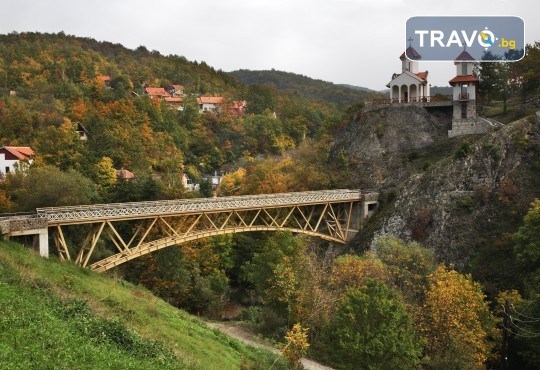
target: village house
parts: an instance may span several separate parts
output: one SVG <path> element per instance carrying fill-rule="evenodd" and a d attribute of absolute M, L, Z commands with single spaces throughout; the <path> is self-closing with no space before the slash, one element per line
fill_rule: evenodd
<path fill-rule="evenodd" d="M 181 97 L 165 97 L 164 100 L 166 104 L 169 108 L 181 111 L 185 110 L 183 105 L 184 99 Z"/>
<path fill-rule="evenodd" d="M 77 133 L 78 133 L 80 140 L 85 141 L 89 140 L 88 139 L 88 132 L 84 126 L 79 122 L 74 122 L 74 125 Z"/>
<path fill-rule="evenodd" d="M 174 97 L 182 97 L 184 94 L 184 86 L 180 85 L 172 85 L 169 89 L 168 91 L 171 96 Z"/>
<path fill-rule="evenodd" d="M 146 87 L 145 86 L 144 91 L 151 99 L 157 99 L 161 100 L 168 97 L 171 97 L 169 93 L 163 88 L 153 87 Z"/>
<path fill-rule="evenodd" d="M 247 101 L 243 100 L 241 101 L 233 101 L 231 105 L 227 107 L 227 111 L 232 114 L 235 115 L 241 116 L 245 115 L 245 109 L 247 105 Z"/>
<path fill-rule="evenodd" d="M 210 183 L 212 189 L 215 190 L 220 184 L 222 180 L 223 176 L 223 174 L 218 174 L 217 170 L 216 172 L 215 170 L 213 175 L 205 175 L 202 177 L 203 181 L 206 181 Z"/>
<path fill-rule="evenodd" d="M 13 173 L 17 169 L 19 169 L 32 163 L 34 155 L 33 150 L 29 147 L 25 147 L 5 146 L 0 149 L 0 174 L 3 178 L 8 173 Z"/>
<path fill-rule="evenodd" d="M 199 190 L 199 184 L 193 183 L 193 181 L 184 173 L 182 176 L 182 184 L 184 188 L 186 191 L 191 192 L 197 190 Z"/>
<path fill-rule="evenodd" d="M 134 173 L 133 173 L 130 171 L 123 168 L 119 169 L 121 170 L 114 170 L 116 171 L 116 175 L 117 181 L 130 181 L 134 179 L 135 177 Z"/>
<path fill-rule="evenodd" d="M 209 111 L 210 112 L 219 113 L 221 110 L 226 101 L 223 97 L 201 97 L 197 98 L 197 103 L 199 108 L 199 112 L 201 113 Z"/>

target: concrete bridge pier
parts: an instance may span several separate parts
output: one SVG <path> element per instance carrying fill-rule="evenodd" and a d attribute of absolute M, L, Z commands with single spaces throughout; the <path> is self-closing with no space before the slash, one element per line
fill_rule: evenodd
<path fill-rule="evenodd" d="M 13 218 L 0 220 L 0 230 L 7 238 L 21 236 L 26 236 L 33 235 L 33 241 L 32 245 L 37 249 L 42 257 L 48 258 L 49 254 L 49 240 L 47 220 L 34 217 L 15 217 Z"/>
<path fill-rule="evenodd" d="M 49 258 L 49 245 L 48 228 L 42 228 L 44 229 L 29 230 L 14 232 L 7 235 L 10 237 L 19 236 L 23 236 L 32 235 L 33 237 L 32 247 L 38 251 L 41 257 Z"/>
<path fill-rule="evenodd" d="M 375 213 L 378 208 L 378 194 L 368 194 L 363 197 L 362 201 L 356 203 L 353 207 L 350 222 L 348 236 L 348 241 L 353 239 L 356 235 L 363 227 L 366 221 Z"/>

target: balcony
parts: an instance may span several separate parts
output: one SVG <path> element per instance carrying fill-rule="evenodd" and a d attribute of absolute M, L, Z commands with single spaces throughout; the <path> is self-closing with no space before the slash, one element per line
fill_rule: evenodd
<path fill-rule="evenodd" d="M 460 93 L 459 96 L 459 100 L 461 101 L 465 101 L 469 100 L 469 94 L 467 93 Z"/>

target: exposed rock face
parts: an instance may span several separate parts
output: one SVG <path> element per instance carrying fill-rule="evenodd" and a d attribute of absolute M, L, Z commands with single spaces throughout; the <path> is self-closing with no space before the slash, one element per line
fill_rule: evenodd
<path fill-rule="evenodd" d="M 464 158 L 447 158 L 441 161 L 430 170 L 422 174 L 410 177 L 401 187 L 389 216 L 382 221 L 378 233 L 391 233 L 407 239 L 415 238 L 434 249 L 441 260 L 460 265 L 465 264 L 474 252 L 478 239 L 495 238 L 501 234 L 501 229 L 508 221 L 505 217 L 515 218 L 518 223 L 532 200 L 540 195 L 540 178 L 537 172 L 540 168 L 540 162 L 537 156 L 540 140 L 540 125 L 524 120 L 487 135 L 470 146 L 470 153 Z"/>
<path fill-rule="evenodd" d="M 447 138 L 447 132 L 451 124 L 450 111 L 446 112 L 440 111 L 435 114 L 430 114 L 424 109 L 412 105 L 405 107 L 387 107 L 369 111 L 351 122 L 335 135 L 331 156 L 345 156 L 355 169 L 354 171 L 361 185 L 370 188 L 385 188 L 389 186 L 396 180 L 400 180 L 405 174 L 399 169 L 403 154 L 411 151 L 428 147 Z"/>
<path fill-rule="evenodd" d="M 481 137 L 470 137 L 465 139 L 476 141 L 470 144 L 461 144 L 457 140 L 449 155 L 441 157 L 427 168 L 422 169 L 404 166 L 403 155 L 419 149 L 419 161 L 427 150 L 435 151 L 448 143 L 444 117 L 434 117 L 413 107 L 403 108 L 388 108 L 373 112 L 352 123 L 336 136 L 333 154 L 345 155 L 358 165 L 355 172 L 360 187 L 371 185 L 387 193 L 390 188 L 395 192 L 395 198 L 369 228 L 370 235 L 356 239 L 362 249 L 368 247 L 374 235 L 390 233 L 409 240 L 414 238 L 435 251 L 440 260 L 454 264 L 458 267 L 464 267 L 477 250 L 480 244 L 486 242 L 492 243 L 505 232 L 514 232 L 533 199 L 540 196 L 540 123 L 525 119 L 509 125 Z M 384 134 L 378 137 L 374 130 L 375 125 L 384 125 Z M 386 178 L 379 181 L 373 172 L 378 169 Z"/>

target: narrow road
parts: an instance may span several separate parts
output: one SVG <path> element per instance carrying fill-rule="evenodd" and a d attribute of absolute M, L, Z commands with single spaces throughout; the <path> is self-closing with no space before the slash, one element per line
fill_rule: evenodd
<path fill-rule="evenodd" d="M 228 323 L 218 322 L 207 322 L 206 324 L 211 328 L 217 329 L 222 332 L 227 334 L 239 340 L 248 345 L 255 347 L 263 348 L 276 354 L 281 356 L 281 352 L 277 348 L 262 342 L 256 338 L 254 334 L 245 329 Z M 301 360 L 303 367 L 307 370 L 333 370 L 333 369 L 306 358 L 302 358 Z"/>

